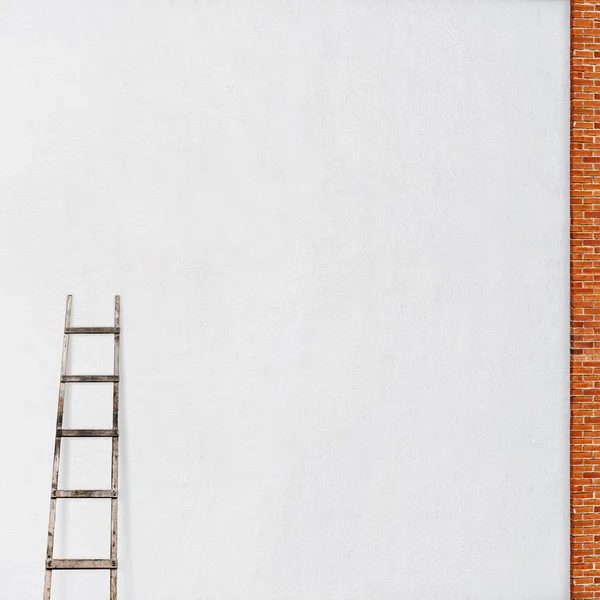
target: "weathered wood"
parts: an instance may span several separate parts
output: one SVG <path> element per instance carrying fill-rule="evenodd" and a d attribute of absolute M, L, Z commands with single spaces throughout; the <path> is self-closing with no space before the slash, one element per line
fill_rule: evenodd
<path fill-rule="evenodd" d="M 115 327 L 70 327 L 65 329 L 65 333 L 68 334 L 114 334 L 119 333 L 119 328 Z"/>
<path fill-rule="evenodd" d="M 120 314 L 120 296 L 115 297 L 114 327 L 70 327 L 72 297 L 68 295 L 63 344 L 63 348 L 53 468 L 50 517 L 48 535 L 44 600 L 50 600 L 51 593 L 52 571 L 59 569 L 110 569 L 110 600 L 117 600 L 117 537 L 118 515 L 118 474 L 119 434 L 118 427 L 119 405 Z M 70 498 L 107 498 L 111 500 L 111 540 L 110 559 L 53 559 L 57 499 L 68 499 Z M 58 490 L 58 483 L 61 443 L 63 437 L 112 437 L 111 490 Z M 104 382 L 113 383 L 113 429 L 62 429 L 66 384 L 72 382 Z M 69 337 L 74 334 L 114 334 L 114 375 L 67 375 L 68 365 L 68 351 Z"/>
<path fill-rule="evenodd" d="M 119 425 L 119 400 L 120 350 L 120 295 L 115 295 L 114 320 L 114 328 L 119 331 L 114 337 L 114 375 L 116 379 L 113 385 L 113 429 L 117 430 Z M 111 500 L 111 540 L 110 559 L 116 562 L 117 558 L 118 512 L 118 501 L 116 497 Z M 113 437 L 112 442 L 111 488 L 118 491 L 118 471 L 119 437 Z M 117 569 L 111 571 L 110 578 L 110 600 L 117 600 Z"/>
<path fill-rule="evenodd" d="M 62 429 L 64 411 L 65 385 L 63 379 L 66 374 L 68 365 L 69 335 L 64 334 L 63 339 L 61 362 L 61 381 L 59 387 L 59 393 L 57 413 L 57 421 L 56 426 L 57 430 Z M 51 496 L 46 557 L 48 561 L 53 558 L 56 520 L 56 499 Z M 53 463 L 52 486 L 52 490 L 57 489 L 58 485 L 61 444 L 61 437 L 55 437 L 55 443 Z M 47 568 L 45 575 L 44 594 L 44 600 L 50 600 L 51 592 L 52 574 L 52 570 Z M 66 330 L 70 326 L 72 303 L 72 296 L 68 294 L 66 303 L 65 318 L 64 326 Z"/>
<path fill-rule="evenodd" d="M 117 498 L 118 492 L 115 490 L 54 490 L 52 494 L 52 498 Z"/>
<path fill-rule="evenodd" d="M 98 429 L 61 429 L 56 432 L 57 437 L 118 437 L 119 433 L 117 429 L 110 429 L 106 430 Z"/>
<path fill-rule="evenodd" d="M 118 382 L 119 377 L 114 375 L 66 375 L 61 378 L 61 381 L 66 383 L 81 382 Z"/>
<path fill-rule="evenodd" d="M 47 561 L 47 569 L 54 570 L 73 570 L 110 569 L 117 569 L 117 560 L 97 559 L 52 559 Z"/>

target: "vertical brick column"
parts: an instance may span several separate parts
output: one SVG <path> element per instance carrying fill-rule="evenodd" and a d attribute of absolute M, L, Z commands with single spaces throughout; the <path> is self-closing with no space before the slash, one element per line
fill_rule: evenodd
<path fill-rule="evenodd" d="M 571 194 L 571 599 L 589 599 L 600 598 L 600 0 L 571 1 L 571 172 L 570 176 Z"/>

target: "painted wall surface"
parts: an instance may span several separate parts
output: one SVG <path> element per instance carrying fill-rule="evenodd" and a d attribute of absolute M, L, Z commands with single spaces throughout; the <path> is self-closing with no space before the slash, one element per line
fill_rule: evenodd
<path fill-rule="evenodd" d="M 2 393 L 0 449 L 0 598 L 41 600 L 65 296 L 74 294 L 74 325 L 111 325 L 113 293 L 122 294 L 122 445 L 120 531 L 120 597 L 129 600 L 559 600 L 568 596 L 568 0 L 476 0 L 281 2 L 154 1 L 0 0 L 0 310 Z M 102 558 L 108 556 L 108 501 L 69 501 L 59 512 L 56 556 Z M 68 440 L 61 485 L 105 486 L 109 462 L 105 440 Z M 110 414 L 109 389 L 90 386 L 68 391 L 67 425 L 104 427 Z M 107 599 L 107 573 L 58 574 L 55 600 Z M 88 338 L 73 345 L 71 373 L 105 373 L 110 364 L 110 339 Z"/>

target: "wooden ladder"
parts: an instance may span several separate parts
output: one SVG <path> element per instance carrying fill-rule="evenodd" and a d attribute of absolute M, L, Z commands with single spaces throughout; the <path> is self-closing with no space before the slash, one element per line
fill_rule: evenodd
<path fill-rule="evenodd" d="M 44 600 L 50 600 L 51 592 L 52 574 L 54 570 L 65 570 L 100 569 L 110 570 L 110 600 L 117 600 L 117 536 L 118 514 L 118 436 L 120 325 L 120 296 L 115 296 L 114 327 L 71 327 L 71 317 L 72 295 L 67 297 L 58 403 L 56 433 L 54 452 L 45 577 Z M 54 546 L 57 499 L 65 498 L 111 498 L 111 539 L 109 559 L 54 559 Z M 112 437 L 112 453 L 111 490 L 59 490 L 58 485 L 61 445 L 62 437 Z M 63 429 L 63 420 L 66 384 L 78 382 L 113 382 L 113 410 L 112 429 Z M 114 370 L 112 375 L 67 375 L 69 339 L 72 334 L 114 334 Z"/>

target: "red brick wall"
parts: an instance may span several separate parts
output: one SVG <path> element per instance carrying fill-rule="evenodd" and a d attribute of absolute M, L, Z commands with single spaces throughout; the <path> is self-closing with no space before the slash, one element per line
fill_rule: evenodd
<path fill-rule="evenodd" d="M 600 598 L 600 0 L 572 1 L 571 6 L 571 478 L 571 599 L 585 599 Z"/>

